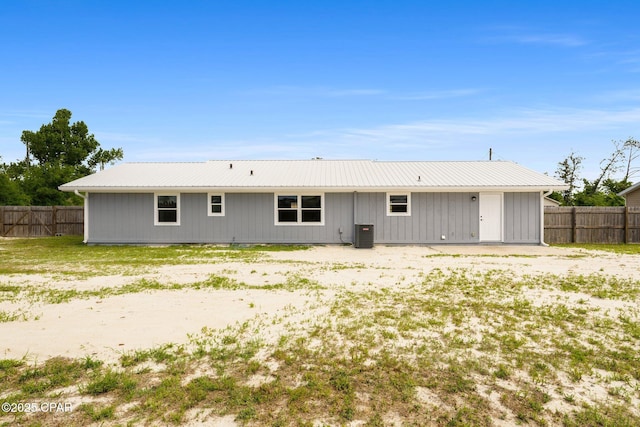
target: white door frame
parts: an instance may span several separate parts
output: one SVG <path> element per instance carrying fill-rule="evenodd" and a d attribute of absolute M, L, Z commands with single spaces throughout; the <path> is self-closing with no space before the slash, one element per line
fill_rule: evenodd
<path fill-rule="evenodd" d="M 503 193 L 499 192 L 481 192 L 479 195 L 479 242 L 502 242 L 504 225 L 503 220 L 503 210 L 504 200 Z"/>

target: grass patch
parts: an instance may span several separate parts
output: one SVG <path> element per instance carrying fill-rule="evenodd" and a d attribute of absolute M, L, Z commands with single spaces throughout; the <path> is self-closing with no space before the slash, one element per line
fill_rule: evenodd
<path fill-rule="evenodd" d="M 265 253 L 279 251 L 295 251 L 308 249 L 308 246 L 292 245 L 221 246 L 205 245 L 136 246 L 129 245 L 115 246 L 88 246 L 82 243 L 82 236 L 63 236 L 52 238 L 0 239 L 0 252 L 3 261 L 0 270 L 0 274 L 40 274 L 44 272 L 52 274 L 79 277 L 89 277 L 107 274 L 134 274 L 147 271 L 151 268 L 168 265 L 210 263 L 231 260 L 253 262 L 264 257 Z"/>
<path fill-rule="evenodd" d="M 90 404 L 83 404 L 78 408 L 82 411 L 94 422 L 101 422 L 115 418 L 114 417 L 116 407 L 112 405 L 101 406 Z"/>
<path fill-rule="evenodd" d="M 26 364 L 14 365 L 12 371 L 12 375 L 7 375 L 6 380 L 13 382 L 16 387 L 26 396 L 43 396 L 45 393 L 60 387 L 66 387 L 76 383 L 102 364 L 89 358 L 82 360 L 76 360 L 59 357 L 49 359 L 42 364 L 36 364 L 24 367 Z M 18 367 L 19 365 L 20 369 L 14 369 Z"/>
<path fill-rule="evenodd" d="M 0 311 L 0 323 L 17 321 L 22 320 L 28 320 L 29 314 L 21 310 L 16 311 Z"/>
<path fill-rule="evenodd" d="M 640 254 L 640 245 L 636 244 L 601 244 L 574 243 L 570 244 L 553 244 L 550 246 L 554 246 L 568 248 L 583 249 L 589 251 L 602 251 L 615 253 L 620 254 L 628 254 L 635 255 Z"/>
<path fill-rule="evenodd" d="M 82 389 L 83 393 L 91 395 L 99 395 L 119 390 L 125 393 L 133 391 L 136 387 L 136 382 L 132 376 L 133 375 L 123 372 L 117 372 L 108 368 L 107 370 L 101 372 L 97 372 L 91 379 Z"/>
<path fill-rule="evenodd" d="M 128 367 L 135 366 L 150 360 L 158 364 L 170 362 L 174 361 L 184 353 L 184 346 L 177 346 L 173 344 L 167 344 L 165 345 L 146 350 L 138 350 L 124 354 L 120 359 L 121 365 L 123 367 Z"/>
<path fill-rule="evenodd" d="M 95 290 L 87 290 L 44 288 L 34 285 L 26 285 L 20 288 L 20 292 L 9 300 L 14 301 L 18 298 L 31 303 L 42 302 L 48 304 L 61 304 L 77 299 L 97 298 L 102 299 L 114 296 L 154 291 L 165 291 L 189 289 L 238 290 L 244 289 L 281 290 L 293 291 L 300 290 L 319 290 L 324 288 L 315 281 L 299 276 L 290 276 L 282 283 L 259 285 L 252 285 L 222 276 L 212 274 L 204 281 L 183 284 L 169 283 L 162 283 L 156 280 L 140 279 L 128 284 L 116 287 L 105 287 Z M 30 314 L 21 310 L 15 311 L 0 311 L 0 323 L 22 320 L 29 320 Z M 4 300 L 0 295 L 0 301 Z"/>

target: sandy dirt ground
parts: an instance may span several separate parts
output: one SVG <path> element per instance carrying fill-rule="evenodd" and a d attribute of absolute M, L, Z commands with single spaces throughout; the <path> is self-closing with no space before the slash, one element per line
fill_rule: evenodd
<path fill-rule="evenodd" d="M 55 356 L 76 357 L 92 356 L 107 361 L 115 361 L 126 351 L 149 348 L 167 343 L 186 343 L 189 335 L 196 334 L 204 328 L 219 329 L 238 324 L 258 316 L 274 316 L 313 315 L 318 308 L 318 292 L 313 295 L 308 291 L 270 290 L 255 289 L 232 290 L 192 289 L 149 291 L 102 298 L 74 299 L 65 303 L 54 304 L 11 302 L 0 302 L 0 311 L 25 313 L 21 320 L 0 323 L 0 357 L 40 360 Z M 288 252 L 272 252 L 256 263 L 236 262 L 166 266 L 140 276 L 104 276 L 75 281 L 63 280 L 48 275 L 0 276 L 0 283 L 16 286 L 34 284 L 52 288 L 84 290 L 123 285 L 142 278 L 158 280 L 162 283 L 191 283 L 203 280 L 213 274 L 227 277 L 256 287 L 284 282 L 290 277 L 301 277 L 314 280 L 324 287 L 319 299 L 329 301 L 336 290 L 349 286 L 385 287 L 418 280 L 433 269 L 467 269 L 471 271 L 508 270 L 517 275 L 545 273 L 560 274 L 571 272 L 578 274 L 598 273 L 640 280 L 640 265 L 636 256 L 553 247 L 532 246 L 377 246 L 372 249 L 356 249 L 349 247 L 335 246 Z M 534 296 L 542 300 L 555 297 L 544 291 Z"/>
<path fill-rule="evenodd" d="M 92 297 L 72 297 L 67 302 L 48 303 L 42 298 L 11 298 L 0 301 L 0 313 L 18 313 L 16 320 L 0 322 L 0 358 L 23 359 L 38 362 L 57 356 L 76 358 L 90 357 L 117 366 L 122 355 L 167 344 L 190 346 L 207 331 L 237 331 L 240 324 L 252 324 L 263 341 L 275 343 L 281 335 L 292 331 L 291 325 L 309 324 L 327 315 L 332 302 L 351 290 L 362 293 L 392 288 L 400 292 L 422 282 L 427 275 L 435 271 L 464 271 L 471 274 L 499 271 L 516 276 L 540 275 L 593 274 L 640 280 L 639 256 L 566 248 L 535 246 L 444 246 L 377 246 L 371 249 L 359 249 L 341 246 L 319 246 L 307 250 L 264 252 L 253 262 L 215 258 L 211 263 L 167 265 L 151 268 L 140 274 L 97 276 L 75 279 L 54 274 L 0 275 L 0 285 L 30 289 L 62 291 L 99 291 Z M 564 293 L 543 287 L 525 288 L 523 297 L 538 307 L 562 299 L 571 304 L 585 304 L 595 310 L 603 310 L 615 317 L 616 311 L 625 312 L 636 310 L 636 301 L 599 299 L 579 292 Z M 143 279 L 167 285 L 177 284 L 179 289 L 148 290 L 111 295 L 100 294 L 99 289 L 127 286 Z M 586 377 L 578 388 L 567 381 L 568 389 L 590 401 L 607 401 L 607 389 Z M 206 412 L 186 416 L 188 426 L 237 426 L 233 414 L 221 417 L 208 416 Z M 237 286 L 217 288 L 194 286 L 213 277 L 225 277 Z M 438 407 L 441 402 L 429 389 L 417 387 L 417 399 Z M 547 408 L 567 412 L 562 396 L 554 396 Z M 503 408 L 499 394 L 492 390 L 486 394 L 496 408 Z M 494 420 L 495 425 L 511 425 L 517 421 L 512 417 L 505 420 Z M 402 419 L 393 417 L 384 420 L 387 425 L 402 425 Z M 270 379 L 250 377 L 247 383 L 257 385 Z M 87 397 L 68 397 L 76 407 Z M 286 287 L 277 285 L 303 282 L 303 286 Z"/>

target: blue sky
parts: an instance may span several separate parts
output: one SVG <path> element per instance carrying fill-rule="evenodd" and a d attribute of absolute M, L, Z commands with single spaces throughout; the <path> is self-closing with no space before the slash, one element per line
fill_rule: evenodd
<path fill-rule="evenodd" d="M 599 162 L 613 150 L 612 140 L 640 139 L 640 2 L 630 1 L 344 1 L 48 1 L 19 0 L 3 3 L 0 14 L 0 155 L 6 163 L 25 156 L 20 134 L 49 122 L 58 108 L 71 109 L 74 120 L 83 120 L 104 148 L 123 147 L 126 161 L 200 161 L 210 159 L 307 159 L 318 156 L 329 159 L 430 160 L 486 160 L 491 146 L 495 159 L 510 160 L 552 175 L 558 163 L 573 150 L 585 158 L 583 177 L 596 175 Z"/>

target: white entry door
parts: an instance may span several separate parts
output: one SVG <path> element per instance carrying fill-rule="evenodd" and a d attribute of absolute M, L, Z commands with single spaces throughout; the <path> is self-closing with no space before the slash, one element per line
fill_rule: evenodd
<path fill-rule="evenodd" d="M 479 204 L 480 225 L 479 232 L 479 240 L 489 242 L 502 242 L 502 193 L 480 193 Z"/>

